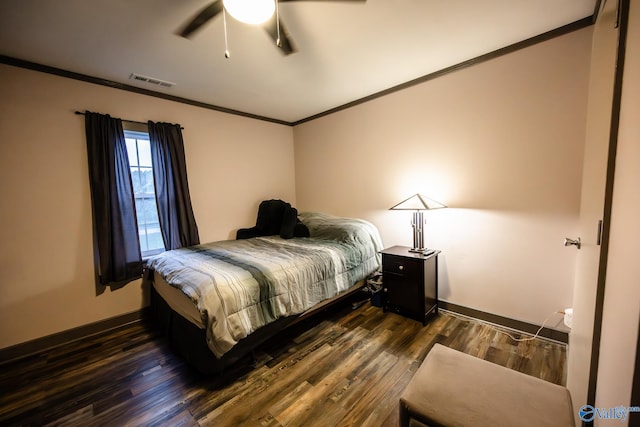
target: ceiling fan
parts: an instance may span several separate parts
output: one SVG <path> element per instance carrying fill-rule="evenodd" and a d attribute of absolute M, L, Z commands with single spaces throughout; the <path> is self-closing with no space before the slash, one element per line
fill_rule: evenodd
<path fill-rule="evenodd" d="M 226 17 L 227 13 L 236 19 L 247 24 L 261 25 L 275 42 L 276 45 L 284 55 L 294 54 L 297 50 L 279 15 L 278 4 L 284 2 L 301 1 L 305 0 L 215 0 L 197 13 L 178 33 L 182 37 L 189 38 L 204 25 L 217 16 L 222 13 L 225 27 L 225 46 L 226 44 Z M 317 0 L 316 1 L 364 2 L 367 0 Z M 229 57 L 228 49 L 225 50 L 225 57 Z"/>

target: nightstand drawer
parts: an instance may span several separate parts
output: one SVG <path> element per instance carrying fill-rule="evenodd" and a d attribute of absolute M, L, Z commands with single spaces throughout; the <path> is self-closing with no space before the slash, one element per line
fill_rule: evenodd
<path fill-rule="evenodd" d="M 415 260 L 404 257 L 389 255 L 385 255 L 383 258 L 383 273 L 385 274 L 390 273 L 410 277 L 420 277 L 422 270 L 422 260 Z"/>

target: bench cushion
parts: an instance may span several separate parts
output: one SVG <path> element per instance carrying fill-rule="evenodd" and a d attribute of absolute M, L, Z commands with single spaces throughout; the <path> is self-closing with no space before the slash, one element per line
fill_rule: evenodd
<path fill-rule="evenodd" d="M 400 426 L 408 426 L 412 420 L 431 426 L 472 426 L 476 427 L 489 426 L 561 426 L 574 427 L 574 421 L 570 395 L 567 388 L 492 363 L 440 345 L 436 344 L 429 353 L 400 398 Z"/>

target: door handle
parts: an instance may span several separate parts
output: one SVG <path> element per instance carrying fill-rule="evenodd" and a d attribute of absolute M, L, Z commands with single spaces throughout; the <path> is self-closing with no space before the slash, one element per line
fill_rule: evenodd
<path fill-rule="evenodd" d="M 568 246 L 575 245 L 579 250 L 581 247 L 581 240 L 579 236 L 577 239 L 565 238 L 564 241 L 564 246 Z"/>

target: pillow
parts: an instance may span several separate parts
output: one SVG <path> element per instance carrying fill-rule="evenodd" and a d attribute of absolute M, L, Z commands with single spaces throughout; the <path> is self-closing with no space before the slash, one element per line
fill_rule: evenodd
<path fill-rule="evenodd" d="M 368 234 L 363 225 L 363 221 L 357 219 L 345 218 L 317 212 L 301 212 L 300 218 L 308 228 L 311 237 L 319 239 L 330 240 L 346 243 L 351 243 L 364 240 L 369 241 Z"/>

